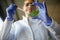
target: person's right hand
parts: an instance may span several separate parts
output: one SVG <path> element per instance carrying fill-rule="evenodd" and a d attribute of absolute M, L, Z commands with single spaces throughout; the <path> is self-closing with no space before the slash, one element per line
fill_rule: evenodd
<path fill-rule="evenodd" d="M 10 4 L 8 8 L 6 8 L 7 17 L 9 20 L 13 20 L 15 18 L 13 18 L 15 13 L 16 13 L 17 6 L 14 4 Z"/>

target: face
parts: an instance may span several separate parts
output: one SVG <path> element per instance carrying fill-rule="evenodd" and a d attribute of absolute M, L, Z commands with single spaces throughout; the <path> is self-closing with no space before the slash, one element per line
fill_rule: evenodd
<path fill-rule="evenodd" d="M 33 3 L 32 2 L 26 1 L 25 2 L 23 8 L 24 12 L 28 14 L 32 13 L 31 12 L 36 10 L 36 6 L 31 4 Z"/>

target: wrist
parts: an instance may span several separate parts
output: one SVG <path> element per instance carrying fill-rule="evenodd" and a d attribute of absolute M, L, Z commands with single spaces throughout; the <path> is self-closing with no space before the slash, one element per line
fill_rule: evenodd
<path fill-rule="evenodd" d="M 15 18 L 8 16 L 7 15 L 7 19 L 11 21 Z"/>
<path fill-rule="evenodd" d="M 7 19 L 11 21 L 14 19 L 13 15 L 7 13 Z"/>
<path fill-rule="evenodd" d="M 52 22 L 52 20 L 49 16 L 49 19 L 48 17 L 45 23 L 47 26 L 50 26 Z"/>

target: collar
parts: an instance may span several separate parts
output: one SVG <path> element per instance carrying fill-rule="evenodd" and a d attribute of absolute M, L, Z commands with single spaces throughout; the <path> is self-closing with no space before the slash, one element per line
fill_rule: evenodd
<path fill-rule="evenodd" d="M 34 18 L 30 17 L 28 19 L 24 16 L 21 17 L 23 17 L 23 21 L 27 23 L 28 25 L 28 22 L 31 23 L 29 22 L 34 23 L 40 23 L 41 21 L 39 18 L 35 17 Z"/>

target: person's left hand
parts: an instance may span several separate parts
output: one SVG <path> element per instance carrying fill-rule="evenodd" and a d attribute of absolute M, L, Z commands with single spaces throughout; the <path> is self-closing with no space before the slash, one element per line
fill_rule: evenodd
<path fill-rule="evenodd" d="M 52 21 L 52 20 L 49 16 L 47 11 L 46 2 L 44 0 L 43 3 L 41 3 L 37 0 L 36 1 L 32 3 L 32 5 L 36 5 L 37 6 L 39 11 L 38 18 L 42 20 L 47 26 L 51 25 Z"/>

